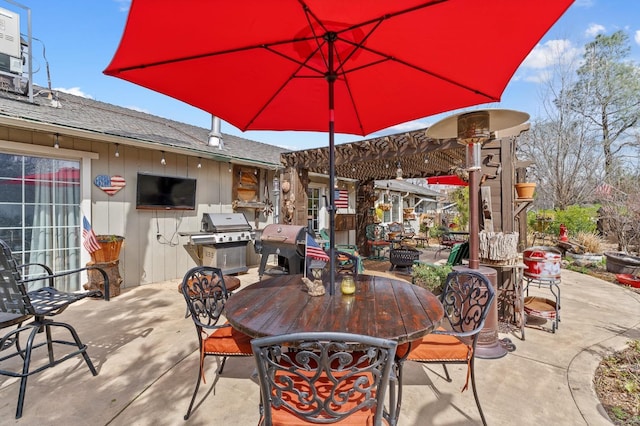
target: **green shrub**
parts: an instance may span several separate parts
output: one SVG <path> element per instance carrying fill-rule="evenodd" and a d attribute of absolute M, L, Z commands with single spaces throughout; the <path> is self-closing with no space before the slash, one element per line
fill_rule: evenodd
<path fill-rule="evenodd" d="M 452 267 L 448 265 L 435 265 L 423 263 L 419 263 L 413 265 L 412 272 L 412 283 L 437 294 L 441 293 L 444 284 L 449 273 L 452 272 Z"/>
<path fill-rule="evenodd" d="M 582 207 L 584 206 L 573 205 L 564 210 L 548 210 L 530 211 L 527 215 L 527 220 L 528 228 L 537 232 L 542 232 L 552 235 L 559 235 L 559 228 L 560 224 L 564 224 L 567 228 L 570 237 L 580 233 L 594 233 L 596 229 L 599 205 Z"/>

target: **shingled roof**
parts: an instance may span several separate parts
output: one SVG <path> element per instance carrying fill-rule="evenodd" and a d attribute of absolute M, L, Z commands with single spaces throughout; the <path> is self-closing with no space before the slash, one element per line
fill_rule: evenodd
<path fill-rule="evenodd" d="M 133 145 L 193 154 L 197 156 L 225 161 L 238 160 L 270 166 L 280 166 L 280 154 L 289 150 L 275 146 L 222 133 L 224 144 L 222 148 L 207 145 L 210 129 L 195 126 L 87 98 L 60 92 L 54 92 L 35 86 L 33 103 L 29 102 L 27 97 L 7 92 L 0 92 L 0 124 L 26 128 L 42 128 L 44 124 L 52 126 L 52 132 L 57 126 L 59 133 L 63 134 L 65 129 L 72 131 L 81 131 L 85 137 L 96 140 L 115 141 L 114 137 L 125 139 L 121 143 L 125 144 L 129 142 Z"/>

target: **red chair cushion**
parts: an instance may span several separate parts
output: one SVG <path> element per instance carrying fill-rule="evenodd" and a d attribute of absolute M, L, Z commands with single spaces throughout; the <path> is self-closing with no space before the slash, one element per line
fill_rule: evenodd
<path fill-rule="evenodd" d="M 339 395 L 343 392 L 348 393 L 349 389 L 353 389 L 353 383 L 359 376 L 355 376 L 346 381 L 339 383 L 334 389 L 334 384 L 325 376 L 321 376 L 314 384 L 317 390 L 319 398 L 328 399 L 333 389 L 335 395 Z M 310 423 L 303 420 L 295 414 L 285 408 L 279 407 L 272 407 L 272 418 L 274 426 L 284 426 L 305 425 Z M 375 406 L 368 409 L 364 408 L 341 420 L 330 424 L 361 426 L 373 425 L 375 410 Z M 356 392 L 355 394 L 351 394 L 347 403 L 341 406 L 329 407 L 342 412 L 347 411 L 355 406 L 362 401 L 363 395 Z M 285 375 L 294 381 L 297 390 L 303 392 L 309 392 L 308 382 L 302 380 L 297 376 L 287 372 L 279 371 L 276 375 Z M 282 397 L 286 402 L 302 410 L 310 408 L 298 401 L 298 396 L 294 393 L 285 392 Z M 326 418 L 320 415 L 319 418 Z M 337 377 L 342 376 L 338 373 Z"/>
<path fill-rule="evenodd" d="M 453 361 L 463 362 L 470 360 L 472 353 L 472 347 L 464 343 L 454 336 L 443 334 L 439 334 L 431 333 L 411 343 L 411 349 L 407 358 L 408 360 L 428 362 Z M 398 346 L 396 353 L 398 357 L 404 357 L 409 347 L 409 343 Z"/>
<path fill-rule="evenodd" d="M 218 329 L 204 340 L 203 345 L 203 351 L 205 354 L 220 355 L 251 355 L 253 354 L 251 346 L 251 337 L 237 330 L 230 326 L 224 327 Z"/>

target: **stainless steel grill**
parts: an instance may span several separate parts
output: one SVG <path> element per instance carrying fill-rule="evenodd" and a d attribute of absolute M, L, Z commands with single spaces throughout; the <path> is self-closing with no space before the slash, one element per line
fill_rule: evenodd
<path fill-rule="evenodd" d="M 270 275 L 281 274 L 297 274 L 302 272 L 304 267 L 306 236 L 306 228 L 301 226 L 276 224 L 269 224 L 262 231 L 259 244 L 262 258 L 258 272 L 261 278 L 264 274 Z M 267 270 L 266 265 L 270 255 L 276 255 L 278 266 Z"/>
<path fill-rule="evenodd" d="M 183 246 L 199 266 L 210 266 L 220 268 L 226 275 L 247 271 L 246 260 L 246 245 L 255 238 L 252 229 L 243 213 L 204 213 L 201 222 L 201 231 L 194 233 L 184 233 L 180 234 L 190 237 L 188 243 Z"/>

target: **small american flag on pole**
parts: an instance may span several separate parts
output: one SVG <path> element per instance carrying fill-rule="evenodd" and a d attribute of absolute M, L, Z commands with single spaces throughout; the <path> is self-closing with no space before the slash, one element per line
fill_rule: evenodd
<path fill-rule="evenodd" d="M 329 257 L 326 253 L 311 236 L 312 235 L 307 234 L 306 243 L 306 257 L 318 260 L 327 262 L 329 261 Z"/>
<path fill-rule="evenodd" d="M 346 209 L 349 208 L 349 203 L 348 190 L 335 190 L 335 206 L 338 210 L 338 208 L 342 208 Z"/>
<path fill-rule="evenodd" d="M 92 253 L 100 249 L 100 246 L 97 240 L 96 235 L 91 227 L 90 223 L 84 215 L 83 217 L 83 228 L 82 232 L 83 238 L 83 245 L 88 252 Z"/>

